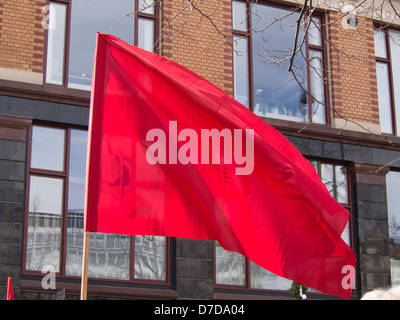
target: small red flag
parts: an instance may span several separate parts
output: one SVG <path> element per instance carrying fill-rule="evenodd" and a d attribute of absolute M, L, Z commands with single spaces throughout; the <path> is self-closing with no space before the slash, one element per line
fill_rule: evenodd
<path fill-rule="evenodd" d="M 7 300 L 14 300 L 13 288 L 12 283 L 12 278 L 10 277 L 8 277 L 7 294 Z"/>
<path fill-rule="evenodd" d="M 355 270 L 355 254 L 340 238 L 350 214 L 334 200 L 311 165 L 289 141 L 268 124 L 214 85 L 183 67 L 156 54 L 134 47 L 111 35 L 98 33 L 91 101 L 86 199 L 85 231 L 137 235 L 155 235 L 188 238 L 216 240 L 227 250 L 238 252 L 269 271 L 317 290 L 349 299 L 354 273 L 349 276 L 347 271 Z"/>

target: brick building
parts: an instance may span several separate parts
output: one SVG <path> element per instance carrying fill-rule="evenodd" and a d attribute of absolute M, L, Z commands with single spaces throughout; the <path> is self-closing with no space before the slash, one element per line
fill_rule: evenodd
<path fill-rule="evenodd" d="M 311 162 L 332 194 L 352 215 L 343 237 L 356 253 L 358 259 L 354 300 L 373 288 L 400 285 L 400 218 L 398 192 L 400 185 L 400 116 L 398 39 L 400 21 L 389 4 L 382 5 L 372 2 L 321 0 L 310 14 L 306 12 L 298 38 L 298 51 L 293 60 L 293 73 L 287 72 L 296 32 L 294 28 L 300 12 L 295 1 L 261 1 L 250 3 L 241 0 L 189 1 L 166 0 L 160 2 L 132 0 L 105 1 L 69 0 L 40 1 L 24 0 L 0 0 L 0 300 L 5 298 L 7 277 L 13 277 L 15 299 L 54 299 L 63 288 L 68 299 L 79 298 L 82 247 L 83 192 L 92 64 L 96 31 L 112 33 L 126 41 L 162 55 L 183 65 L 207 79 L 242 103 L 284 134 Z M 88 294 L 89 298 L 238 299 L 291 299 L 287 291 L 292 283 L 260 268 L 241 256 L 225 251 L 215 242 L 157 237 L 135 237 L 91 234 L 90 268 Z M 309 298 L 328 299 L 333 297 L 311 291 Z M 50 278 L 55 275 L 54 287 Z"/>

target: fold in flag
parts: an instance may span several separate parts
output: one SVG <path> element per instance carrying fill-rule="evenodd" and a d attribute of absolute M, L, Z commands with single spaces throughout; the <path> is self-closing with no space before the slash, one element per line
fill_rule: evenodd
<path fill-rule="evenodd" d="M 334 200 L 311 165 L 290 142 L 276 130 L 225 93 L 204 79 L 183 67 L 156 54 L 142 50 L 108 34 L 98 34 L 95 61 L 90 114 L 86 196 L 85 231 L 94 232 L 137 235 L 154 235 L 198 239 L 217 240 L 223 248 L 242 254 L 260 266 L 278 275 L 326 293 L 349 299 L 354 272 L 348 275 L 349 270 L 355 270 L 355 254 L 340 238 L 350 214 Z"/>
<path fill-rule="evenodd" d="M 13 288 L 12 283 L 12 278 L 10 277 L 8 277 L 7 291 L 7 295 L 6 300 L 14 300 Z"/>

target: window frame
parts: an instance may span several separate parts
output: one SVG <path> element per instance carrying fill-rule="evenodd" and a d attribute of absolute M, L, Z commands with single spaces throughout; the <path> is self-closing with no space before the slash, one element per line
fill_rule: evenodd
<path fill-rule="evenodd" d="M 218 284 L 216 280 L 217 276 L 216 271 L 216 266 L 217 262 L 216 255 L 216 249 L 217 245 L 215 240 L 213 246 L 214 250 L 214 288 L 218 290 L 228 290 L 233 293 L 235 291 L 243 291 L 245 292 L 281 294 L 286 292 L 285 290 L 253 288 L 251 285 L 251 272 L 250 265 L 251 261 L 247 257 L 243 257 L 245 260 L 245 275 L 244 273 L 245 285 L 225 284 Z M 321 179 L 321 164 L 325 164 L 337 166 L 342 166 L 346 168 L 347 192 L 347 203 L 339 203 L 350 213 L 349 220 L 349 244 L 350 248 L 354 248 L 355 245 L 354 240 L 354 225 L 353 218 L 354 216 L 353 211 L 354 211 L 352 199 L 351 178 L 351 170 L 349 165 L 343 162 L 333 161 L 311 157 L 307 157 L 307 160 L 312 161 L 317 161 L 318 169 L 318 174 Z M 315 294 L 319 294 L 326 295 L 324 293 L 315 292 Z M 355 289 L 352 289 L 352 295 L 355 291 Z M 309 293 L 314 294 L 314 292 Z"/>
<path fill-rule="evenodd" d="M 47 60 L 48 48 L 49 30 L 45 29 L 44 43 L 43 66 L 43 85 L 46 87 L 51 87 L 62 91 L 60 92 L 73 95 L 73 92 L 91 92 L 87 90 L 68 87 L 69 60 L 71 28 L 72 5 L 71 0 L 46 0 L 46 6 L 48 6 L 52 3 L 57 3 L 67 5 L 66 15 L 65 36 L 65 41 L 64 45 L 65 49 L 63 59 L 63 72 L 62 85 L 46 82 L 47 66 Z M 145 19 L 154 21 L 154 44 L 153 48 L 155 53 L 160 53 L 160 48 L 157 46 L 159 33 L 160 21 L 159 17 L 160 7 L 159 2 L 155 0 L 154 7 L 154 14 L 151 14 L 138 11 L 139 5 L 139 0 L 131 0 L 134 1 L 136 16 L 133 23 L 134 33 L 134 41 L 133 45 L 138 46 L 138 38 L 139 30 L 138 32 L 139 19 Z"/>
<path fill-rule="evenodd" d="M 57 278 L 74 279 L 81 279 L 82 276 L 68 275 L 66 266 L 68 215 L 68 195 L 70 158 L 71 130 L 77 130 L 88 131 L 87 127 L 77 126 L 55 125 L 44 123 L 33 123 L 30 127 L 28 132 L 29 136 L 27 148 L 27 170 L 26 185 L 24 219 L 24 238 L 22 252 L 22 275 L 35 276 L 43 276 L 42 270 L 31 270 L 26 268 L 27 256 L 29 208 L 30 186 L 30 179 L 32 176 L 63 179 L 62 211 L 61 222 L 61 234 L 59 264 L 59 270 L 55 274 Z M 64 154 L 64 167 L 62 171 L 40 169 L 31 167 L 31 162 L 33 135 L 33 126 L 55 129 L 61 129 L 65 131 Z M 129 279 L 125 280 L 121 279 L 90 277 L 87 278 L 92 281 L 99 281 L 107 283 L 124 283 L 169 286 L 171 285 L 171 241 L 170 237 L 165 237 L 165 280 L 143 279 L 135 278 L 134 270 L 135 264 L 135 235 L 130 237 L 130 252 Z"/>
<path fill-rule="evenodd" d="M 324 126 L 327 126 L 331 124 L 331 119 L 329 105 L 329 94 L 328 81 L 324 80 L 327 79 L 328 73 L 326 41 L 326 34 L 325 17 L 324 13 L 315 10 L 312 14 L 321 21 L 320 29 L 321 37 L 321 46 L 310 44 L 307 35 L 305 44 L 306 48 L 306 59 L 307 87 L 305 91 L 307 95 L 307 100 L 309 120 L 304 123 L 316 124 Z M 323 77 L 324 81 L 323 89 L 324 96 L 325 120 L 324 124 L 312 122 L 312 99 L 309 98 L 311 93 L 311 86 L 310 67 L 309 54 L 310 50 L 322 52 Z M 249 99 L 249 110 L 254 112 L 254 79 L 253 68 L 252 23 L 252 19 L 251 8 L 252 2 L 246 1 L 246 15 L 247 29 L 246 31 L 234 29 L 233 18 L 233 3 L 232 6 L 232 39 L 236 36 L 247 39 L 248 65 L 248 75 L 249 81 L 248 85 Z M 283 9 L 295 9 L 298 11 L 294 5 L 277 3 L 269 1 L 261 1 L 256 4 L 266 5 Z M 309 18 L 309 11 L 306 11 L 303 19 Z M 233 69 L 235 67 L 234 58 L 232 58 Z M 233 85 L 235 82 L 234 71 L 233 73 Z M 268 119 L 275 119 L 274 118 L 259 116 Z M 234 0 L 238 2 L 244 2 L 244 0 Z M 291 121 L 283 119 L 277 119 L 278 120 Z M 237 53 L 233 52 L 233 56 Z"/>
<path fill-rule="evenodd" d="M 400 135 L 400 128 L 397 128 L 396 109 L 395 100 L 395 96 L 394 94 L 395 90 L 394 85 L 392 63 L 391 51 L 390 38 L 389 31 L 392 30 L 396 31 L 400 31 L 398 28 L 391 28 L 393 27 L 388 28 L 381 25 L 374 24 L 374 33 L 376 29 L 377 30 L 384 32 L 385 38 L 385 47 L 384 49 L 386 53 L 387 58 L 376 56 L 375 50 L 374 48 L 375 66 L 376 69 L 376 63 L 382 63 L 388 65 L 388 81 L 390 93 L 390 111 L 391 117 L 392 133 L 381 132 L 382 135 L 392 136 L 396 137 Z M 377 87 L 378 85 L 378 78 L 377 80 Z M 378 108 L 379 106 L 379 99 L 378 101 Z M 379 112 L 379 117 L 381 116 Z"/>

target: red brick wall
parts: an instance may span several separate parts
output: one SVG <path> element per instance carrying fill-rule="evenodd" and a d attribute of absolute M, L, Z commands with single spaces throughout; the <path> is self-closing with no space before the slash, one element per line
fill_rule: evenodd
<path fill-rule="evenodd" d="M 379 124 L 379 112 L 375 63 L 373 28 L 372 20 L 358 17 L 359 22 L 356 28 L 349 28 L 345 21 L 342 21 L 343 12 L 330 11 L 328 15 L 329 25 L 329 48 L 331 72 L 331 82 L 332 97 L 331 106 L 347 119 L 357 121 L 376 124 Z M 340 118 L 335 112 L 333 117 Z"/>
<path fill-rule="evenodd" d="M 41 25 L 41 21 L 45 15 L 42 11 L 42 7 L 46 4 L 46 1 L 16 0 L 5 0 L 0 2 L 0 67 L 28 71 L 42 73 L 43 69 L 44 36 L 45 32 Z"/>
<path fill-rule="evenodd" d="M 233 62 L 232 49 L 229 43 L 232 39 L 231 14 L 231 1 L 224 1 L 206 0 L 194 3 L 199 10 L 189 6 L 185 7 L 188 1 L 164 1 L 162 25 L 163 56 L 172 60 L 184 66 L 208 80 L 229 94 L 233 95 Z"/>

